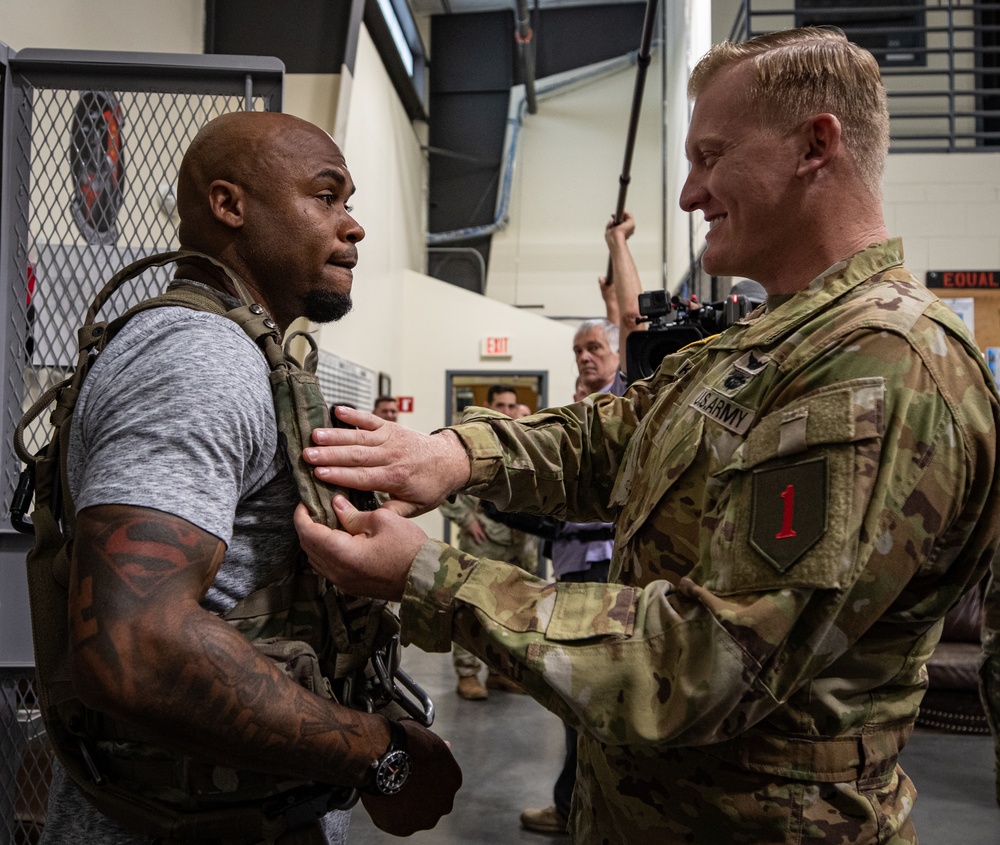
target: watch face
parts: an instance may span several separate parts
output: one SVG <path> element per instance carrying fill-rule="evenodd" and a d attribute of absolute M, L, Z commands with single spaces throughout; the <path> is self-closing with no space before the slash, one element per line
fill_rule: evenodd
<path fill-rule="evenodd" d="M 380 762 L 375 775 L 375 786 L 378 792 L 385 795 L 391 795 L 396 793 L 404 786 L 410 771 L 410 758 L 408 752 L 401 750 L 394 750 L 384 757 Z"/>

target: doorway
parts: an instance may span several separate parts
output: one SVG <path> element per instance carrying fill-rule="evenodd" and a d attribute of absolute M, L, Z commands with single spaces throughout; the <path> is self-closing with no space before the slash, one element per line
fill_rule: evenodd
<path fill-rule="evenodd" d="M 471 406 L 486 407 L 488 389 L 494 384 L 502 384 L 512 387 L 517 394 L 518 402 L 527 405 L 533 413 L 548 406 L 547 393 L 548 371 L 499 371 L 493 370 L 471 371 L 450 371 L 446 372 L 446 391 L 445 426 L 461 422 L 465 409 Z M 447 543 L 452 543 L 452 522 L 443 517 L 442 539 Z"/>
<path fill-rule="evenodd" d="M 511 386 L 517 394 L 518 402 L 527 405 L 533 413 L 547 406 L 547 371 L 489 371 L 446 371 L 446 393 L 445 425 L 450 425 L 460 422 L 466 408 L 472 405 L 486 407 L 488 389 L 497 383 Z"/>

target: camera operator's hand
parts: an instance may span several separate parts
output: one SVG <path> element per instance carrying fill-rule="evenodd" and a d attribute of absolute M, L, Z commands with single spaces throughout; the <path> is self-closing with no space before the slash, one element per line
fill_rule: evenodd
<path fill-rule="evenodd" d="M 407 734 L 407 750 L 410 755 L 412 768 L 406 783 L 395 796 L 379 796 L 362 793 L 361 802 L 378 828 L 395 836 L 408 836 L 417 831 L 434 828 L 442 816 L 452 812 L 455 794 L 462 785 L 462 773 L 447 744 L 442 739 L 413 720 L 405 719 L 400 722 Z"/>
<path fill-rule="evenodd" d="M 303 450 L 304 461 L 314 466 L 315 477 L 344 488 L 388 493 L 393 499 L 383 506 L 405 516 L 414 516 L 433 509 L 468 482 L 471 472 L 468 455 L 458 438 L 448 430 L 432 435 L 427 435 L 354 409 L 337 406 L 337 418 L 357 428 L 320 428 L 313 431 L 312 438 L 315 445 Z"/>
<path fill-rule="evenodd" d="M 612 251 L 623 246 L 635 231 L 636 225 L 634 217 L 626 211 L 621 222 L 616 224 L 614 215 L 613 214 L 605 228 L 605 237 L 607 245 Z"/>

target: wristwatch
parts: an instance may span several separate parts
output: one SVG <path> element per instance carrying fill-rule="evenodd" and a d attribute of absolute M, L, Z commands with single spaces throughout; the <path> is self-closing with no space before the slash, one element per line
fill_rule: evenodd
<path fill-rule="evenodd" d="M 407 749 L 407 739 L 405 729 L 398 721 L 388 720 L 390 728 L 390 742 L 382 756 L 371 765 L 374 771 L 372 783 L 365 791 L 377 795 L 394 795 L 403 788 L 411 772 L 411 758 Z"/>

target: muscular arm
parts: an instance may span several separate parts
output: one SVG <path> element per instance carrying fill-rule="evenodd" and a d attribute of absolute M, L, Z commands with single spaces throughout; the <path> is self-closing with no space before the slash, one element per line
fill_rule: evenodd
<path fill-rule="evenodd" d="M 385 720 L 327 702 L 288 679 L 268 658 L 261 656 L 239 632 L 198 605 L 221 562 L 225 547 L 221 541 L 182 519 L 152 509 L 109 505 L 87 508 L 79 514 L 70 581 L 71 669 L 82 698 L 88 705 L 137 726 L 163 744 L 229 765 L 350 786 L 363 785 L 368 766 L 385 750 L 389 737 Z"/>
<path fill-rule="evenodd" d="M 613 272 L 611 290 L 615 303 L 616 319 L 612 322 L 617 322 L 620 328 L 620 351 L 623 371 L 627 338 L 633 331 L 645 330 L 646 326 L 636 322 L 640 316 L 638 301 L 642 288 L 637 268 L 627 242 L 635 230 L 635 221 L 631 214 L 626 212 L 623 221 L 616 226 L 613 217 L 606 228 L 605 237 L 609 248 Z M 609 316 L 612 309 L 608 308 Z"/>

